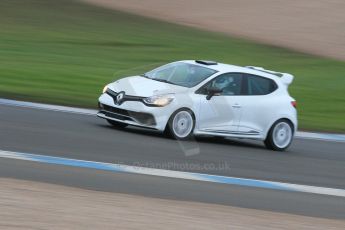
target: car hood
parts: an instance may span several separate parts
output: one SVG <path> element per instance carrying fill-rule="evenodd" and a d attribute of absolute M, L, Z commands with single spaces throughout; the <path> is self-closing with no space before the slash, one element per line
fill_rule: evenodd
<path fill-rule="evenodd" d="M 116 81 L 110 84 L 109 87 L 112 91 L 119 92 L 124 91 L 126 95 L 138 96 L 147 97 L 155 95 L 165 94 L 172 93 L 178 93 L 189 90 L 188 88 L 167 83 L 156 81 L 145 77 L 139 76 L 133 76 L 131 77 L 127 77 Z"/>

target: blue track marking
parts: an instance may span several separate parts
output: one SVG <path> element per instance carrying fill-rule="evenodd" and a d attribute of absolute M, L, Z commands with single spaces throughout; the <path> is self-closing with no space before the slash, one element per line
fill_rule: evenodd
<path fill-rule="evenodd" d="M 0 158 L 14 159 L 49 164 L 68 166 L 109 171 L 116 173 L 130 173 L 134 174 L 147 175 L 190 180 L 235 185 L 244 186 L 267 189 L 296 192 L 301 192 L 334 196 L 345 197 L 345 190 L 341 189 L 329 188 L 295 184 L 261 180 L 241 178 L 223 176 L 206 174 L 187 172 L 158 169 L 149 168 L 118 164 L 89 161 L 42 155 L 5 151 L 0 150 Z"/>

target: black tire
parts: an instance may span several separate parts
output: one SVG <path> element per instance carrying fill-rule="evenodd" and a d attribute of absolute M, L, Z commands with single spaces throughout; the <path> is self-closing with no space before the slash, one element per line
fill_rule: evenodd
<path fill-rule="evenodd" d="M 264 141 L 265 147 L 271 150 L 278 151 L 285 151 L 291 144 L 293 139 L 294 131 L 292 123 L 289 120 L 285 119 L 280 119 L 274 123 L 270 129 L 266 138 Z M 282 147 L 279 146 L 275 143 L 274 138 L 274 131 L 277 125 L 282 123 L 287 124 L 288 124 L 291 130 L 291 139 L 290 139 L 288 144 Z"/>
<path fill-rule="evenodd" d="M 213 136 L 214 139 L 218 141 L 222 141 L 225 140 L 226 137 L 222 136 Z"/>
<path fill-rule="evenodd" d="M 169 119 L 168 123 L 164 132 L 167 136 L 174 138 L 172 139 L 181 140 L 188 140 L 192 139 L 195 126 L 195 117 L 192 111 L 186 108 L 182 108 L 174 112 Z M 174 130 L 174 126 L 173 128 L 174 123 L 174 119 L 176 115 L 180 113 L 181 112 L 185 112 L 189 113 L 190 117 L 192 118 L 191 120 L 192 124 L 191 125 L 192 127 L 186 136 L 179 136 Z"/>
<path fill-rule="evenodd" d="M 115 121 L 108 119 L 107 118 L 107 122 L 113 126 L 113 127 L 120 128 L 124 128 L 128 125 L 127 124 Z"/>

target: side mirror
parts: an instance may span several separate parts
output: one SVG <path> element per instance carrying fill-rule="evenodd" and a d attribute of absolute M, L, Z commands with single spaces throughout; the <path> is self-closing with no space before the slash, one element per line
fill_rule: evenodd
<path fill-rule="evenodd" d="M 209 100 L 215 95 L 220 94 L 223 90 L 219 88 L 215 87 L 211 87 L 207 89 L 208 94 L 207 95 L 206 99 Z"/>

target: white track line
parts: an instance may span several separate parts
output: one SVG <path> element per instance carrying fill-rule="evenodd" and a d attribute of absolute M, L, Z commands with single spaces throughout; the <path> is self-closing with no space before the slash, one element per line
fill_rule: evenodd
<path fill-rule="evenodd" d="M 97 111 L 97 110 L 79 108 L 64 106 L 47 104 L 28 102 L 18 101 L 14 100 L 4 99 L 0 98 L 0 105 L 6 105 L 19 107 L 30 108 L 39 109 L 43 110 L 56 111 L 68 113 L 72 113 L 84 115 L 96 115 Z"/>

